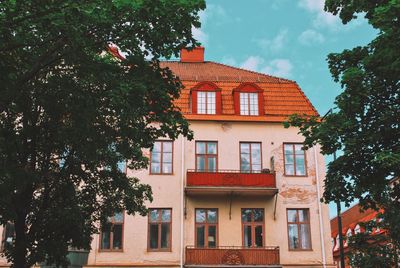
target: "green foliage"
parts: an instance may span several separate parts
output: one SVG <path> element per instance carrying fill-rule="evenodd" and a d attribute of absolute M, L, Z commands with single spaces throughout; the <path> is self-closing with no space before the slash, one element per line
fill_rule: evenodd
<path fill-rule="evenodd" d="M 14 245 L 6 250 L 5 254 L 15 267 L 28 267 L 47 258 L 49 262 L 65 266 L 68 247 L 89 248 L 92 234 L 98 230 L 95 223 L 113 214 L 114 210 L 125 210 L 130 214 L 146 215 L 145 201 L 151 201 L 151 186 L 141 184 L 137 178 L 128 177 L 117 169 L 118 162 L 128 160 L 130 169 L 146 168 L 148 160 L 142 153 L 142 148 L 150 148 L 155 140 L 160 137 L 176 138 L 180 135 L 192 137 L 187 123 L 173 102 L 179 95 L 182 84 L 169 70 L 160 68 L 159 59 L 177 55 L 182 47 L 198 45 L 192 35 L 191 26 L 200 26 L 198 12 L 206 7 L 203 0 L 123 0 L 51 1 L 47 0 L 29 1 L 0 1 L 0 225 L 12 221 L 15 225 L 16 237 Z M 126 60 L 120 61 L 106 53 L 109 44 L 116 44 L 126 54 Z"/>
<path fill-rule="evenodd" d="M 292 115 L 287 125 L 299 127 L 300 133 L 304 135 L 306 148 L 319 143 L 323 154 L 332 154 L 337 151 L 343 152 L 336 160 L 329 163 L 325 183 L 324 202 L 340 201 L 348 205 L 357 198 L 363 208 L 383 209 L 385 213 L 385 227 L 388 241 L 392 242 L 393 248 L 378 245 L 373 249 L 365 244 L 362 250 L 360 239 L 355 245 L 359 253 L 353 260 L 355 267 L 384 267 L 382 261 L 387 257 L 392 260 L 397 255 L 400 241 L 400 184 L 392 181 L 400 176 L 400 13 L 400 0 L 361 0 L 357 1 L 339 0 L 325 0 L 325 10 L 339 16 L 345 24 L 362 14 L 378 32 L 377 37 L 368 44 L 328 55 L 329 68 L 334 80 L 339 83 L 343 89 L 342 93 L 336 97 L 334 110 L 321 120 L 300 115 Z"/>

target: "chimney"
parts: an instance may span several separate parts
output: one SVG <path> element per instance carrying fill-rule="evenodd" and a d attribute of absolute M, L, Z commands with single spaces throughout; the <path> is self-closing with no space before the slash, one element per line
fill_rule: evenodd
<path fill-rule="evenodd" d="M 189 51 L 187 48 L 181 49 L 180 57 L 180 61 L 183 62 L 204 62 L 204 47 L 196 47 L 192 49 L 194 50 Z"/>

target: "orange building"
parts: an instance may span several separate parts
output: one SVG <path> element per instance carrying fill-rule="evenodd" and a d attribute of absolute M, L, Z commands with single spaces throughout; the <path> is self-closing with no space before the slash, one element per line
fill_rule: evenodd
<path fill-rule="evenodd" d="M 176 103 L 194 131 L 194 140 L 189 141 L 182 137 L 174 141 L 162 138 L 156 142 L 152 151 L 145 152 L 151 160 L 148 170 L 126 170 L 127 174 L 140 178 L 142 182 L 152 185 L 154 201 L 148 204 L 149 213 L 148 217 L 126 215 L 118 212 L 111 220 L 112 227 L 93 237 L 92 247 L 86 267 L 289 267 L 334 267 L 332 254 L 328 206 L 319 202 L 323 189 L 323 180 L 325 176 L 325 164 L 318 145 L 305 151 L 302 147 L 303 139 L 296 128 L 284 128 L 282 123 L 293 113 L 318 115 L 315 109 L 295 82 L 289 80 L 204 60 L 204 48 L 197 48 L 192 51 L 183 50 L 179 61 L 163 61 L 161 66 L 170 68 L 181 80 L 185 87 Z"/>
<path fill-rule="evenodd" d="M 360 206 L 357 204 L 342 213 L 342 226 L 343 242 L 343 246 L 345 257 L 346 267 L 351 267 L 348 263 L 347 256 L 351 251 L 351 247 L 348 246 L 347 238 L 355 234 L 360 233 L 365 231 L 359 223 L 368 222 L 375 219 L 376 220 L 378 212 L 374 210 L 369 209 L 362 211 Z M 331 235 L 333 251 L 333 256 L 335 263 L 339 266 L 340 261 L 339 242 L 338 222 L 338 218 L 336 217 L 331 220 Z M 384 232 L 381 230 L 375 230 L 375 233 Z"/>

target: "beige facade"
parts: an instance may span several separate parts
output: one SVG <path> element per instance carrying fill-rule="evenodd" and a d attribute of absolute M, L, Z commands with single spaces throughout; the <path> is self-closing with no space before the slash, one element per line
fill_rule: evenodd
<path fill-rule="evenodd" d="M 133 266 L 179 266 L 185 263 L 185 246 L 195 246 L 195 208 L 218 208 L 218 246 L 242 246 L 243 240 L 241 216 L 241 208 L 263 208 L 265 213 L 264 226 L 264 246 L 279 246 L 280 264 L 284 267 L 323 267 L 324 259 L 327 268 L 333 263 L 331 251 L 330 230 L 328 208 L 325 204 L 318 204 L 318 196 L 322 194 L 322 180 L 324 176 L 324 160 L 316 147 L 306 151 L 307 177 L 284 176 L 283 157 L 283 143 L 288 142 L 302 143 L 302 138 L 294 128 L 285 129 L 280 123 L 228 122 L 191 121 L 191 128 L 195 133 L 193 141 L 179 139 L 174 142 L 173 159 L 173 175 L 150 175 L 148 169 L 137 172 L 128 171 L 131 175 L 139 177 L 142 182 L 150 184 L 153 188 L 154 202 L 147 205 L 151 208 L 172 208 L 172 247 L 170 252 L 148 252 L 148 217 L 126 216 L 124 228 L 124 248 L 122 252 L 100 252 L 99 247 L 99 235 L 95 236 L 92 245 L 92 250 L 89 257 L 88 266 L 118 266 L 122 265 Z M 278 192 L 277 196 L 269 194 L 241 193 L 204 193 L 195 195 L 185 194 L 187 170 L 195 169 L 195 141 L 218 141 L 218 169 L 240 170 L 240 160 L 239 143 L 244 141 L 253 142 L 261 142 L 263 168 L 271 168 L 271 156 L 274 162 Z M 289 251 L 286 208 L 309 208 L 312 250 L 303 251 Z M 320 182 L 318 191 L 317 178 Z"/>

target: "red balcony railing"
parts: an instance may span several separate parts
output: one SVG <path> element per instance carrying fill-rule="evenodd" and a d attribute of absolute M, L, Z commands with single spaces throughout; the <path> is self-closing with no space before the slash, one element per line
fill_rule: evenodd
<path fill-rule="evenodd" d="M 279 247 L 266 247 L 256 248 L 234 247 L 201 248 L 190 247 L 186 247 L 186 255 L 185 264 L 188 265 L 279 265 L 280 261 L 279 254 Z"/>
<path fill-rule="evenodd" d="M 247 173 L 242 171 L 234 170 L 203 171 L 193 170 L 187 170 L 187 186 L 216 186 L 235 187 L 263 187 L 276 188 L 276 182 L 275 173 L 264 173 L 260 172 L 256 173 Z"/>

